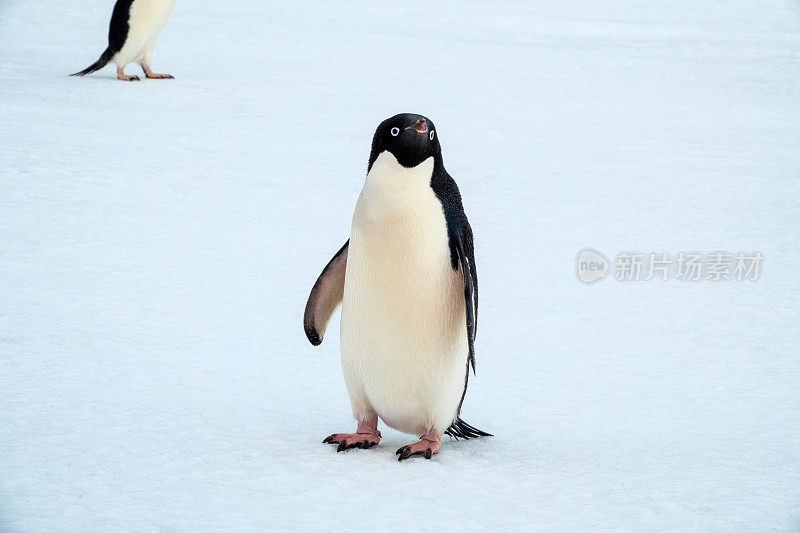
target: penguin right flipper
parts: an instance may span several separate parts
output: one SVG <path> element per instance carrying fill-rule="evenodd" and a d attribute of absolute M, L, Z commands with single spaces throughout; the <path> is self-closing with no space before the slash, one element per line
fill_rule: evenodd
<path fill-rule="evenodd" d="M 344 285 L 349 243 L 349 239 L 344 245 L 334 256 L 322 271 L 310 293 L 304 313 L 304 328 L 309 341 L 315 346 L 320 345 L 331 317 L 342 302 L 344 291 Z"/>
<path fill-rule="evenodd" d="M 475 351 L 474 347 L 477 325 L 477 275 L 474 260 L 474 249 L 471 230 L 467 231 L 456 231 L 453 240 L 453 245 L 458 261 L 458 265 L 464 279 L 464 290 L 467 334 L 468 340 L 468 355 L 464 386 L 456 418 L 444 433 L 456 439 L 468 439 L 493 435 L 472 426 L 460 418 L 460 411 L 466 394 L 468 383 L 470 365 L 475 373 Z"/>
<path fill-rule="evenodd" d="M 459 232 L 454 239 L 454 243 L 460 269 L 462 273 L 464 282 L 464 291 L 468 345 L 468 369 L 471 364 L 474 374 L 475 370 L 475 354 L 474 343 L 476 335 L 477 323 L 477 285 L 476 274 L 474 264 L 474 255 L 467 252 L 467 248 L 465 241 L 470 243 L 469 249 L 472 250 L 471 235 L 464 235 L 464 232 Z"/>

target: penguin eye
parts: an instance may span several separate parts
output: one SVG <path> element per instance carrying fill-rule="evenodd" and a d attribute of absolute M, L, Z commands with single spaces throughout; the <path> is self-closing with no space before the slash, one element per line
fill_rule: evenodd
<path fill-rule="evenodd" d="M 399 135 L 400 131 L 401 130 L 397 127 L 393 127 L 390 131 L 391 135 L 396 137 L 397 136 Z"/>
<path fill-rule="evenodd" d="M 434 130 L 431 130 L 429 136 L 430 140 L 432 141 L 434 138 Z"/>

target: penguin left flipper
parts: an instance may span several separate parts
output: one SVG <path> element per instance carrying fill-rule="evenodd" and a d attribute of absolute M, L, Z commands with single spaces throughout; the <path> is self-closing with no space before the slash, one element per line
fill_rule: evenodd
<path fill-rule="evenodd" d="M 344 245 L 334 256 L 323 270 L 313 287 L 307 302 L 304 315 L 304 329 L 307 336 L 312 345 L 317 346 L 321 344 L 328 324 L 332 316 L 343 300 L 345 276 L 349 243 L 349 239 Z"/>

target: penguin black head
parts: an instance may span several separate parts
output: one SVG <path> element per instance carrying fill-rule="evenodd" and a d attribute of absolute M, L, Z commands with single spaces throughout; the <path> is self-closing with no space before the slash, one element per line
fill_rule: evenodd
<path fill-rule="evenodd" d="M 430 157 L 434 157 L 434 165 L 441 165 L 441 149 L 436 129 L 432 121 L 424 116 L 406 113 L 396 115 L 383 121 L 377 128 L 373 138 L 371 152 L 368 167 L 368 173 L 377 158 L 382 152 L 387 151 L 394 155 L 397 160 L 403 167 L 410 168 L 415 167 Z"/>

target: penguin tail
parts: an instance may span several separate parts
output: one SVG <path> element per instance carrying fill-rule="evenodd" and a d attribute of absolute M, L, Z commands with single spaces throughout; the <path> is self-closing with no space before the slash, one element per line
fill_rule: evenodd
<path fill-rule="evenodd" d="M 458 416 L 451 425 L 444 433 L 458 440 L 459 438 L 464 439 L 492 436 L 493 435 L 476 428 L 467 423 Z"/>
<path fill-rule="evenodd" d="M 103 52 L 98 60 L 94 63 L 82 71 L 71 74 L 71 76 L 84 76 L 91 73 L 95 72 L 103 68 L 110 62 L 114 55 L 114 53 L 110 47 Z"/>

